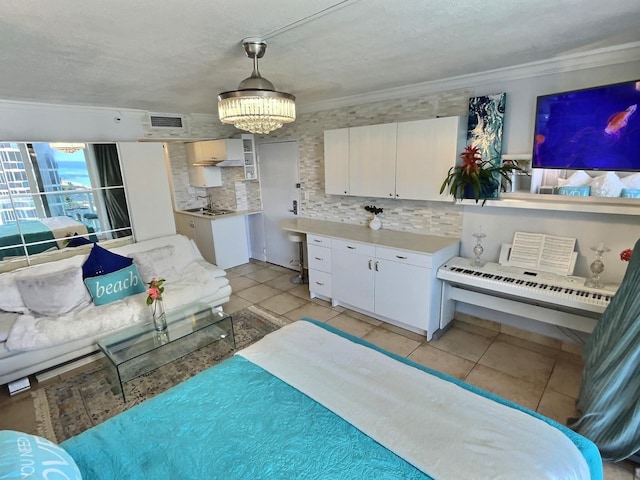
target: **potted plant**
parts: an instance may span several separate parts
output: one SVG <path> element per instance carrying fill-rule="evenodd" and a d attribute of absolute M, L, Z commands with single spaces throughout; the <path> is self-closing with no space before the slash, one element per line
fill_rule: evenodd
<path fill-rule="evenodd" d="M 367 205 L 363 208 L 368 212 L 374 214 L 369 223 L 369 227 L 374 230 L 378 230 L 381 226 L 381 222 L 377 215 L 383 212 L 383 208 L 376 207 L 375 205 Z"/>
<path fill-rule="evenodd" d="M 474 198 L 477 204 L 482 197 L 484 206 L 486 199 L 494 196 L 501 184 L 501 179 L 505 180 L 507 184 L 511 184 L 510 175 L 514 172 L 523 170 L 513 161 L 506 162 L 499 166 L 488 160 L 483 160 L 476 146 L 467 146 L 461 155 L 462 161 L 459 165 L 450 168 L 440 190 L 442 194 L 448 187 L 448 191 L 455 199 Z"/>

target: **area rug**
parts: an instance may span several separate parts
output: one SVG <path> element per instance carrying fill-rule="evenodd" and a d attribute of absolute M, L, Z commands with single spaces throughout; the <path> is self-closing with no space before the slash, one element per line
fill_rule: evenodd
<path fill-rule="evenodd" d="M 77 375 L 53 383 L 32 393 L 38 434 L 50 440 L 58 443 L 80 433 L 185 380 L 231 356 L 236 351 L 249 345 L 289 322 L 254 305 L 232 314 L 236 346 L 235 351 L 230 344 L 220 341 L 203 347 L 151 372 L 125 383 L 126 402 L 124 402 L 119 386 L 105 358 L 93 363 L 90 368 Z"/>

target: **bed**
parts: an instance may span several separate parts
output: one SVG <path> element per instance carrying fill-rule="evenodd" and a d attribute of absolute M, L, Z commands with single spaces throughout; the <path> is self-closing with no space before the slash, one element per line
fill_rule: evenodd
<path fill-rule="evenodd" d="M 24 243 L 42 242 L 27 246 L 28 254 L 35 254 L 40 253 L 53 249 L 61 249 L 65 247 L 66 237 L 89 235 L 90 241 L 98 241 L 93 228 L 66 216 L 55 217 L 20 221 L 20 230 L 16 223 L 0 225 L 0 260 L 6 257 L 24 256 L 23 237 L 24 235 Z"/>
<path fill-rule="evenodd" d="M 84 479 L 146 479 L 150 478 L 229 479 L 293 478 L 396 479 L 556 479 L 597 480 L 603 478 L 601 458 L 594 444 L 558 423 L 450 377 L 418 365 L 312 319 L 304 319 L 288 325 L 189 380 L 61 444 L 78 465 Z"/>

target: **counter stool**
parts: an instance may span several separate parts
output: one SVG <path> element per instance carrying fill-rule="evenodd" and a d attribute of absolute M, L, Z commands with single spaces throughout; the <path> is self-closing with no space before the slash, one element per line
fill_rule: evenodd
<path fill-rule="evenodd" d="M 306 283 L 307 280 L 304 273 L 304 249 L 305 235 L 301 233 L 296 233 L 292 232 L 288 234 L 288 239 L 292 242 L 297 242 L 299 246 L 299 259 L 292 259 L 290 262 L 291 265 L 299 268 L 300 273 L 290 278 L 291 283 L 297 284 L 301 284 Z"/>

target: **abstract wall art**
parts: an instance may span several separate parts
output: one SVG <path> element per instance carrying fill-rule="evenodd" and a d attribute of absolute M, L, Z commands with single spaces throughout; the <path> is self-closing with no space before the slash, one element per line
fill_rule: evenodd
<path fill-rule="evenodd" d="M 499 165 L 501 161 L 503 130 L 505 107 L 506 93 L 489 95 L 469 98 L 469 107 L 467 137 L 467 145 L 473 146 L 477 147 L 483 160 L 488 160 L 494 165 Z"/>

